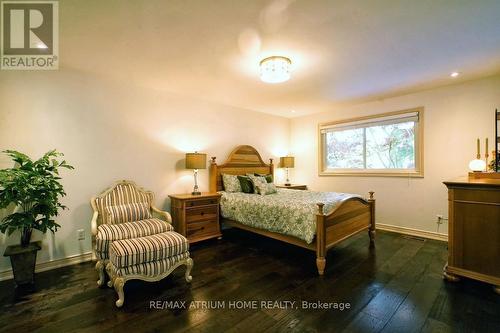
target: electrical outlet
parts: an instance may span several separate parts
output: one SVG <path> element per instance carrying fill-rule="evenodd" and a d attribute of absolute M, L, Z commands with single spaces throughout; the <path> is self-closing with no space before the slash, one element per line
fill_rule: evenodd
<path fill-rule="evenodd" d="M 445 223 L 443 222 L 449 219 L 445 218 L 442 214 L 437 214 L 436 217 L 437 218 L 436 223 L 439 225 Z"/>
<path fill-rule="evenodd" d="M 85 240 L 85 230 L 83 229 L 78 229 L 77 232 L 77 239 L 80 240 Z"/>

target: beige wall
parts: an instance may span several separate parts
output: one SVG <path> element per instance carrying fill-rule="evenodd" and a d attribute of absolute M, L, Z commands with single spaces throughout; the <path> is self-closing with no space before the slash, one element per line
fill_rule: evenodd
<path fill-rule="evenodd" d="M 447 217 L 447 193 L 442 181 L 464 175 L 468 172 L 468 162 L 475 157 L 476 138 L 480 137 L 482 141 L 482 148 L 484 152 L 484 138 L 488 136 L 491 144 L 494 136 L 494 109 L 500 107 L 500 76 L 484 79 L 364 104 L 351 107 L 340 107 L 328 112 L 293 119 L 291 123 L 291 151 L 296 157 L 293 182 L 307 183 L 313 190 L 367 193 L 370 189 L 376 192 L 378 222 L 392 225 L 437 232 L 436 214 L 442 214 Z M 424 128 L 424 149 L 425 177 L 420 179 L 369 177 L 318 177 L 317 129 L 318 123 L 417 107 L 425 107 Z M 439 227 L 439 233 L 447 233 L 447 223 Z"/>
<path fill-rule="evenodd" d="M 37 158 L 53 147 L 65 153 L 68 161 L 75 166 L 75 171 L 63 173 L 63 181 L 68 195 L 63 201 L 70 209 L 62 212 L 57 222 L 63 226 L 55 235 L 34 234 L 34 239 L 43 239 L 43 249 L 39 254 L 38 263 L 89 252 L 91 248 L 90 233 L 91 210 L 89 200 L 91 196 L 100 192 L 116 180 L 131 179 L 156 193 L 156 202 L 159 207 L 169 209 L 168 194 L 192 191 L 193 181 L 192 172 L 184 170 L 184 152 L 198 150 L 223 161 L 234 146 L 240 144 L 251 144 L 261 152 L 263 158 L 277 157 L 287 152 L 289 141 L 289 120 L 283 118 L 193 99 L 164 92 L 147 89 L 124 83 L 108 81 L 71 70 L 62 70 L 54 72 L 0 72 L 0 150 L 15 149 Z M 3 253 L 7 244 L 18 242 L 19 235 L 15 234 L 8 238 L 0 234 L 0 253 Z M 208 190 L 208 170 L 200 170 L 200 190 Z M 0 256 L 0 272 L 9 269 L 10 265 L 7 258 Z M 87 237 L 85 241 L 77 241 L 77 229 L 84 229 Z M 6 157 L 0 156 L 0 168 L 11 167 L 11 163 Z"/>

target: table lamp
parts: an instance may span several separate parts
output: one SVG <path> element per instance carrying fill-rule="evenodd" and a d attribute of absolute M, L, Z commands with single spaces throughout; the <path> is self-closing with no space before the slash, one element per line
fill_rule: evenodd
<path fill-rule="evenodd" d="M 286 179 L 285 186 L 291 186 L 291 184 L 289 178 L 289 168 L 293 168 L 294 166 L 294 157 L 290 156 L 285 156 L 287 157 L 280 157 L 280 165 L 282 168 L 286 168 L 286 173 L 287 177 Z"/>
<path fill-rule="evenodd" d="M 192 195 L 201 195 L 201 192 L 199 190 L 197 182 L 197 178 L 198 170 L 201 169 L 206 169 L 206 156 L 208 155 L 201 153 L 195 152 L 193 153 L 186 153 L 186 160 L 185 165 L 186 169 L 193 169 L 194 171 L 194 186 L 193 190 Z"/>

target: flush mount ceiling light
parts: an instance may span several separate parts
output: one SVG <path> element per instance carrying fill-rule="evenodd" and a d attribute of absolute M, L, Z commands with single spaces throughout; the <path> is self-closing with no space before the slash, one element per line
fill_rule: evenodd
<path fill-rule="evenodd" d="M 449 75 L 453 78 L 455 78 L 459 76 L 460 74 L 460 72 L 453 72 Z"/>
<path fill-rule="evenodd" d="M 267 83 L 279 83 L 284 82 L 290 79 L 291 73 L 291 61 L 289 58 L 282 56 L 272 56 L 261 60 L 260 65 L 260 76 L 261 80 Z"/>

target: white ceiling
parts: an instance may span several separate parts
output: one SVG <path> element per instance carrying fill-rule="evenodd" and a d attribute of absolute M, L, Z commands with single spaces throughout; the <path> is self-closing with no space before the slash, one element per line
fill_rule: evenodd
<path fill-rule="evenodd" d="M 128 80 L 137 85 L 253 110 L 290 117 L 330 110 L 334 105 L 372 100 L 500 73 L 500 0 L 474 0 L 385 0 L 339 1 L 285 0 L 263 1 L 223 0 L 129 1 L 67 0 L 60 2 L 61 66 L 120 80 Z M 283 55 L 291 58 L 294 66 L 291 80 L 277 85 L 262 83 L 258 76 L 258 63 L 264 56 Z M 448 77 L 454 70 L 463 74 L 455 79 Z"/>

